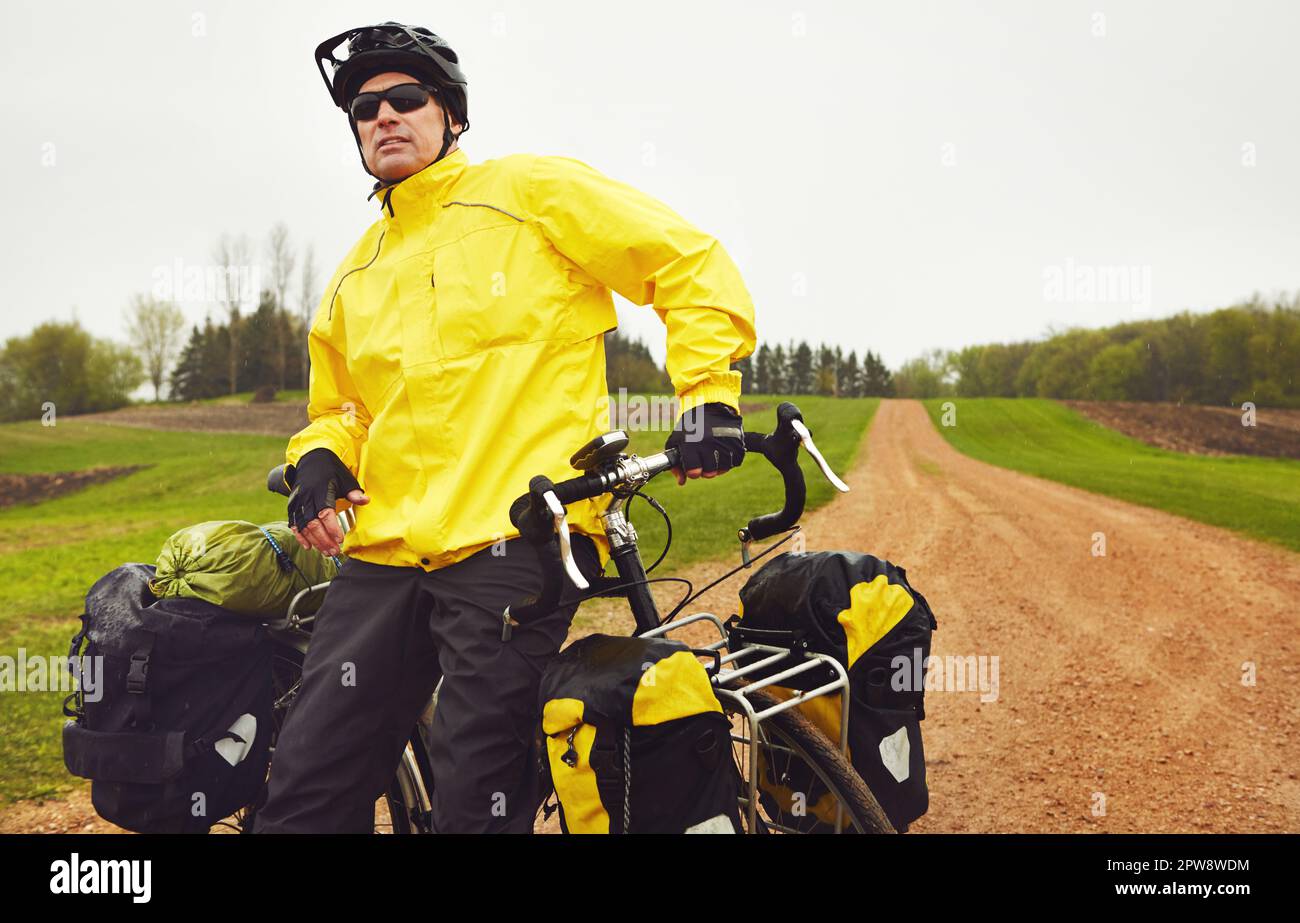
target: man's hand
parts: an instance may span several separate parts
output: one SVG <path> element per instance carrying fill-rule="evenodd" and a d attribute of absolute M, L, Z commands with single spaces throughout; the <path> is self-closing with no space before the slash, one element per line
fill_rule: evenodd
<path fill-rule="evenodd" d="M 302 548 L 313 548 L 325 555 L 339 555 L 343 534 L 334 505 L 341 494 L 355 506 L 365 505 L 370 501 L 352 474 L 337 456 L 328 449 L 319 448 L 305 454 L 295 467 L 294 488 L 288 502 L 288 522 Z"/>
<path fill-rule="evenodd" d="M 694 408 L 684 413 L 666 443 L 665 448 L 678 447 L 682 466 L 672 469 L 679 485 L 685 484 L 687 478 L 712 478 L 742 464 L 745 453 L 743 437 L 743 422 L 739 413 L 728 405 L 718 402 L 711 402 Z"/>

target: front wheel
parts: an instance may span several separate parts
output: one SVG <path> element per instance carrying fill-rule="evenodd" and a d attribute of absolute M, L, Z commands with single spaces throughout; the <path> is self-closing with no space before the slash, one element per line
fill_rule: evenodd
<path fill-rule="evenodd" d="M 896 832 L 864 780 L 831 740 L 795 707 L 774 714 L 758 724 L 757 759 L 752 768 L 758 779 L 758 797 L 751 828 L 750 794 L 748 785 L 750 765 L 750 729 L 744 712 L 730 700 L 722 702 L 733 724 L 733 754 L 742 779 L 746 780 L 740 795 L 740 817 L 746 832 L 774 833 L 856 833 L 892 833 Z M 782 701 L 766 691 L 747 691 L 746 697 L 757 713 L 777 705 Z"/>

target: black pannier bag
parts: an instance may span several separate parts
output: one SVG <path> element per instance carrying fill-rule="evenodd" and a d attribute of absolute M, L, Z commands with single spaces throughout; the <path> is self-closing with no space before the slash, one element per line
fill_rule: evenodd
<path fill-rule="evenodd" d="M 552 661 L 541 680 L 540 693 L 549 770 L 560 807 L 562 827 L 566 833 L 734 833 L 740 831 L 738 811 L 739 774 L 731 753 L 730 728 L 704 666 L 685 644 L 670 639 L 593 635 L 574 642 Z"/>
<path fill-rule="evenodd" d="M 747 640 L 792 645 L 794 649 L 831 655 L 848 671 L 850 697 L 848 739 L 851 762 L 867 783 L 895 828 L 901 832 L 929 808 L 920 721 L 924 718 L 924 672 L 936 622 L 925 598 L 909 584 L 904 569 L 870 555 L 852 552 L 781 553 L 757 571 L 740 590 L 740 619 L 732 623 L 733 645 Z M 822 829 L 833 820 L 833 803 L 803 806 L 797 814 L 794 793 L 811 791 L 815 783 L 796 777 L 804 764 L 797 764 L 789 771 L 783 766 L 778 781 L 771 766 L 759 774 L 764 806 L 779 813 L 783 822 L 802 830 Z M 838 693 L 810 700 L 798 708 L 838 744 L 842 709 Z M 807 692 L 834 678 L 830 667 L 793 676 L 787 685 Z M 794 663 L 786 660 L 761 675 L 769 675 Z M 768 687 L 778 697 L 789 697 L 788 689 Z"/>
<path fill-rule="evenodd" d="M 128 563 L 103 576 L 88 592 L 81 629 L 73 639 L 69 658 L 102 658 L 101 669 L 82 670 L 78 691 L 65 702 L 64 763 L 72 774 L 92 780 L 92 802 L 99 816 L 117 825 L 140 833 L 201 833 L 261 795 L 270 758 L 271 712 L 271 643 L 263 624 L 201 600 L 182 598 L 157 599 L 149 589 L 155 567 Z"/>

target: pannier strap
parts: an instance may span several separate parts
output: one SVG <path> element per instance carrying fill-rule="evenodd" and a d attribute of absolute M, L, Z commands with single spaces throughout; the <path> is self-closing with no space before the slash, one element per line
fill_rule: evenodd
<path fill-rule="evenodd" d="M 84 713 L 81 697 L 81 676 L 79 672 L 81 649 L 86 637 L 86 613 L 81 614 L 81 627 L 73 637 L 70 645 L 67 663 L 68 670 L 77 680 L 77 687 L 63 700 L 63 712 L 65 716 L 74 718 L 81 717 Z"/>
<path fill-rule="evenodd" d="M 78 658 L 80 653 L 80 649 L 86 636 L 86 614 L 81 615 L 81 627 L 73 637 L 70 645 L 68 658 L 70 663 Z"/>
<path fill-rule="evenodd" d="M 134 647 L 129 659 L 130 664 L 126 679 L 126 688 L 128 693 L 139 695 L 146 695 L 148 690 L 147 682 L 149 662 L 155 640 L 154 633 L 146 631 L 135 631 L 132 635 Z"/>
<path fill-rule="evenodd" d="M 155 634 L 147 631 L 137 631 L 132 633 L 135 649 L 131 652 L 126 680 L 126 691 L 130 694 L 131 713 L 133 726 L 148 727 L 152 721 L 151 702 L 148 692 L 148 675 L 150 659 L 155 641 Z"/>
<path fill-rule="evenodd" d="M 161 734 L 104 732 L 92 731 L 75 721 L 67 721 L 63 730 L 63 746 L 66 769 L 76 776 L 99 781 L 158 784 L 174 777 L 184 768 L 184 733 L 178 731 Z"/>

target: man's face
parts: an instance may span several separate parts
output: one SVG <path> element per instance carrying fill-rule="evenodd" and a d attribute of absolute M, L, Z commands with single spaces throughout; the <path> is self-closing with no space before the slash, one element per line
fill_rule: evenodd
<path fill-rule="evenodd" d="M 365 161 L 371 172 L 384 181 L 393 182 L 405 179 L 432 163 L 438 155 L 443 142 L 444 113 L 436 98 L 431 97 L 427 104 L 411 112 L 397 113 L 386 99 L 381 104 L 377 118 L 367 121 L 357 121 L 357 128 Z M 416 78 L 404 73 L 389 72 L 373 76 L 363 84 L 358 92 L 380 92 L 401 84 L 422 82 Z M 459 133 L 461 126 L 453 121 L 452 133 Z M 454 141 L 446 153 L 457 149 Z"/>

